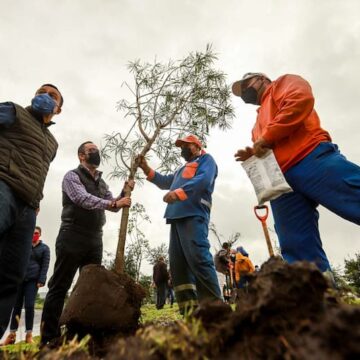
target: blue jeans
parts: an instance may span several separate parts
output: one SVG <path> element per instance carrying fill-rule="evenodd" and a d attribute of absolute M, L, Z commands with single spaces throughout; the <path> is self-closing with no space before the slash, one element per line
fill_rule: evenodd
<path fill-rule="evenodd" d="M 17 293 L 19 286 L 23 280 L 30 257 L 33 231 L 34 231 L 36 218 L 35 209 L 31 208 L 14 194 L 12 190 L 4 181 L 0 180 L 0 337 L 3 335 L 7 327 L 16 298 Z"/>
<path fill-rule="evenodd" d="M 169 255 L 171 273 L 176 297 L 181 313 L 188 307 L 195 305 L 200 301 L 209 300 L 222 300 L 221 292 L 216 274 L 213 258 L 209 250 L 210 246 L 208 239 L 208 221 L 199 216 L 195 216 L 175 220 L 171 220 L 171 225 Z"/>
<path fill-rule="evenodd" d="M 175 298 L 175 296 L 174 291 L 172 287 L 168 287 L 167 289 L 168 293 L 167 291 L 167 296 L 169 299 L 171 307 L 172 306 L 174 302 Z"/>
<path fill-rule="evenodd" d="M 321 271 L 326 271 L 330 269 L 330 265 L 322 246 L 318 225 L 319 214 L 317 208 L 319 204 L 340 216 L 360 226 L 360 167 L 346 159 L 338 150 L 337 146 L 329 142 L 319 144 L 313 151 L 297 164 L 289 169 L 284 175 L 294 192 L 285 194 L 271 202 L 276 231 L 278 236 L 283 257 L 290 263 L 297 261 L 304 260 L 315 262 Z"/>
<path fill-rule="evenodd" d="M 35 301 L 38 290 L 37 284 L 37 280 L 29 280 L 23 282 L 20 287 L 18 291 L 16 300 L 11 317 L 10 326 L 10 331 L 16 331 L 18 328 L 18 322 L 20 318 L 23 305 L 25 309 L 25 319 L 26 331 L 32 331 L 33 329 L 34 313 Z"/>

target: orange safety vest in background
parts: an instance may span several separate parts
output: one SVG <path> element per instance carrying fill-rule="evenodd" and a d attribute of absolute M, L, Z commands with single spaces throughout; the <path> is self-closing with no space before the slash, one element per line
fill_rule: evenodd
<path fill-rule="evenodd" d="M 245 256 L 240 253 L 236 253 L 235 264 L 235 279 L 237 283 L 240 279 L 242 275 L 246 275 L 246 274 L 254 272 L 255 270 L 254 266 L 249 258 Z"/>

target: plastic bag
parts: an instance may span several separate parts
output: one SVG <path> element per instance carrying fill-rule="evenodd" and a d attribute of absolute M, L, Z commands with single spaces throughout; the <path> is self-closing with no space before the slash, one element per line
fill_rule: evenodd
<path fill-rule="evenodd" d="M 254 156 L 252 156 L 241 164 L 252 182 L 258 201 L 258 205 L 262 205 L 267 201 L 276 199 L 283 194 L 293 191 L 286 181 L 278 164 L 272 150 L 270 150 L 261 158 Z"/>

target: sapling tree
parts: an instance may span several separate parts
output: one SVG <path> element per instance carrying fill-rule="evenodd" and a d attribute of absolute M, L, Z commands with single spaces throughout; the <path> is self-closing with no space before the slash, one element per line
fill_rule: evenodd
<path fill-rule="evenodd" d="M 230 127 L 230 121 L 233 116 L 233 109 L 230 100 L 230 88 L 226 85 L 224 73 L 214 68 L 214 63 L 217 58 L 209 44 L 204 52 L 191 53 L 182 60 L 168 62 L 164 64 L 156 61 L 152 63 L 144 63 L 139 60 L 130 63 L 128 67 L 133 76 L 133 84 L 125 83 L 130 93 L 129 99 L 123 99 L 118 102 L 118 109 L 124 112 L 125 118 L 129 120 L 129 127 L 126 133 L 120 131 L 106 136 L 102 154 L 106 160 L 114 159 L 112 176 L 124 179 L 142 179 L 136 174 L 138 165 L 135 159 L 138 154 L 148 157 L 154 156 L 158 165 L 158 169 L 166 173 L 175 170 L 180 164 L 179 154 L 173 147 L 175 140 L 180 136 L 190 133 L 196 134 L 205 144 L 210 128 L 215 127 L 226 129 Z M 129 210 L 125 208 L 122 213 L 115 263 L 115 270 L 122 274 L 124 266 L 124 251 L 128 220 Z M 131 187 L 125 186 L 125 195 L 131 196 Z"/>
<path fill-rule="evenodd" d="M 224 242 L 224 238 L 222 234 L 219 233 L 214 223 L 212 222 L 210 222 L 209 226 L 209 230 L 215 237 L 217 241 L 219 246 L 215 246 L 216 248 L 221 249 Z M 227 240 L 226 241 L 229 245 L 230 248 L 232 248 L 240 238 L 241 234 L 239 232 L 235 232 L 235 233 L 230 234 Z"/>

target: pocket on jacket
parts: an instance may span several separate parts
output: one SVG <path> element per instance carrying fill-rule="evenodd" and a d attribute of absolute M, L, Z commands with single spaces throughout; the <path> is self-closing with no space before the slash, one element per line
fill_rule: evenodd
<path fill-rule="evenodd" d="M 196 162 L 192 162 L 194 163 L 190 163 L 186 164 L 184 169 L 182 173 L 182 178 L 186 179 L 190 179 L 194 177 L 195 175 L 199 164 Z"/>

